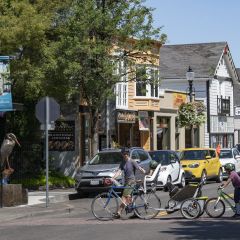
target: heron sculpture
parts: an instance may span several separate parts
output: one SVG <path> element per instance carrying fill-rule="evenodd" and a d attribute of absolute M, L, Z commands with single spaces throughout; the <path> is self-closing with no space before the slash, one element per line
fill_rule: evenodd
<path fill-rule="evenodd" d="M 7 133 L 3 141 L 0 149 L 1 163 L 1 167 L 7 168 L 6 167 L 6 165 L 8 169 L 11 169 L 8 158 L 9 158 L 10 154 L 11 154 L 14 147 L 16 143 L 20 146 L 21 146 L 17 139 L 17 137 L 12 133 Z"/>

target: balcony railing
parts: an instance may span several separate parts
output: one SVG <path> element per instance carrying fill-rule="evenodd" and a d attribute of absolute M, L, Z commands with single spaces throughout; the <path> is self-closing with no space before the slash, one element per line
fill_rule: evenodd
<path fill-rule="evenodd" d="M 217 96 L 217 105 L 218 115 L 224 116 L 228 116 L 226 115 L 230 116 L 230 97 L 226 98 L 228 97 L 223 98 L 225 97 L 219 96 L 221 97 Z"/>

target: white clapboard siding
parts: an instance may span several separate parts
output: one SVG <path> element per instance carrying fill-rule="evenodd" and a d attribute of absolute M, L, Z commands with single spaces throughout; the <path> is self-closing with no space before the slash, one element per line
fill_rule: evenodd
<path fill-rule="evenodd" d="M 217 79 L 211 79 L 210 83 L 209 92 L 210 109 L 210 115 L 216 115 L 218 114 L 217 109 L 217 97 L 219 94 L 219 83 Z"/>
<path fill-rule="evenodd" d="M 228 77 L 226 78 L 230 77 L 230 75 L 225 61 L 223 57 L 219 63 L 219 66 L 217 67 L 216 74 L 217 76 L 226 77 Z"/>
<path fill-rule="evenodd" d="M 234 131 L 234 117 L 218 116 L 210 116 L 210 121 L 211 133 L 233 133 Z"/>
<path fill-rule="evenodd" d="M 240 119 L 234 119 L 234 127 L 236 130 L 240 130 Z"/>

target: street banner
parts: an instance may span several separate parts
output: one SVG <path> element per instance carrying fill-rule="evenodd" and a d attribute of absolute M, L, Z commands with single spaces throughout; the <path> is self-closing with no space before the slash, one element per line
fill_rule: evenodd
<path fill-rule="evenodd" d="M 142 131 L 149 131 L 149 125 L 150 125 L 149 121 L 148 112 L 146 111 L 140 111 L 138 112 L 139 124 L 139 130 Z"/>
<path fill-rule="evenodd" d="M 9 56 L 0 56 L 0 112 L 13 111 L 12 100 L 11 86 L 10 73 L 10 67 L 9 60 L 10 60 Z"/>

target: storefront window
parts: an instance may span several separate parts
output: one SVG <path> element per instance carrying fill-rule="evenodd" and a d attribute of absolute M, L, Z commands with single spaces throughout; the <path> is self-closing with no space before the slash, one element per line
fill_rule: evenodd
<path fill-rule="evenodd" d="M 170 149 L 170 118 L 164 117 L 157 117 L 157 149 L 159 150 L 166 149 Z"/>
<path fill-rule="evenodd" d="M 211 135 L 211 147 L 216 148 L 219 143 L 222 148 L 231 148 L 233 147 L 233 143 L 234 135 L 232 134 L 217 134 L 215 135 Z"/>

